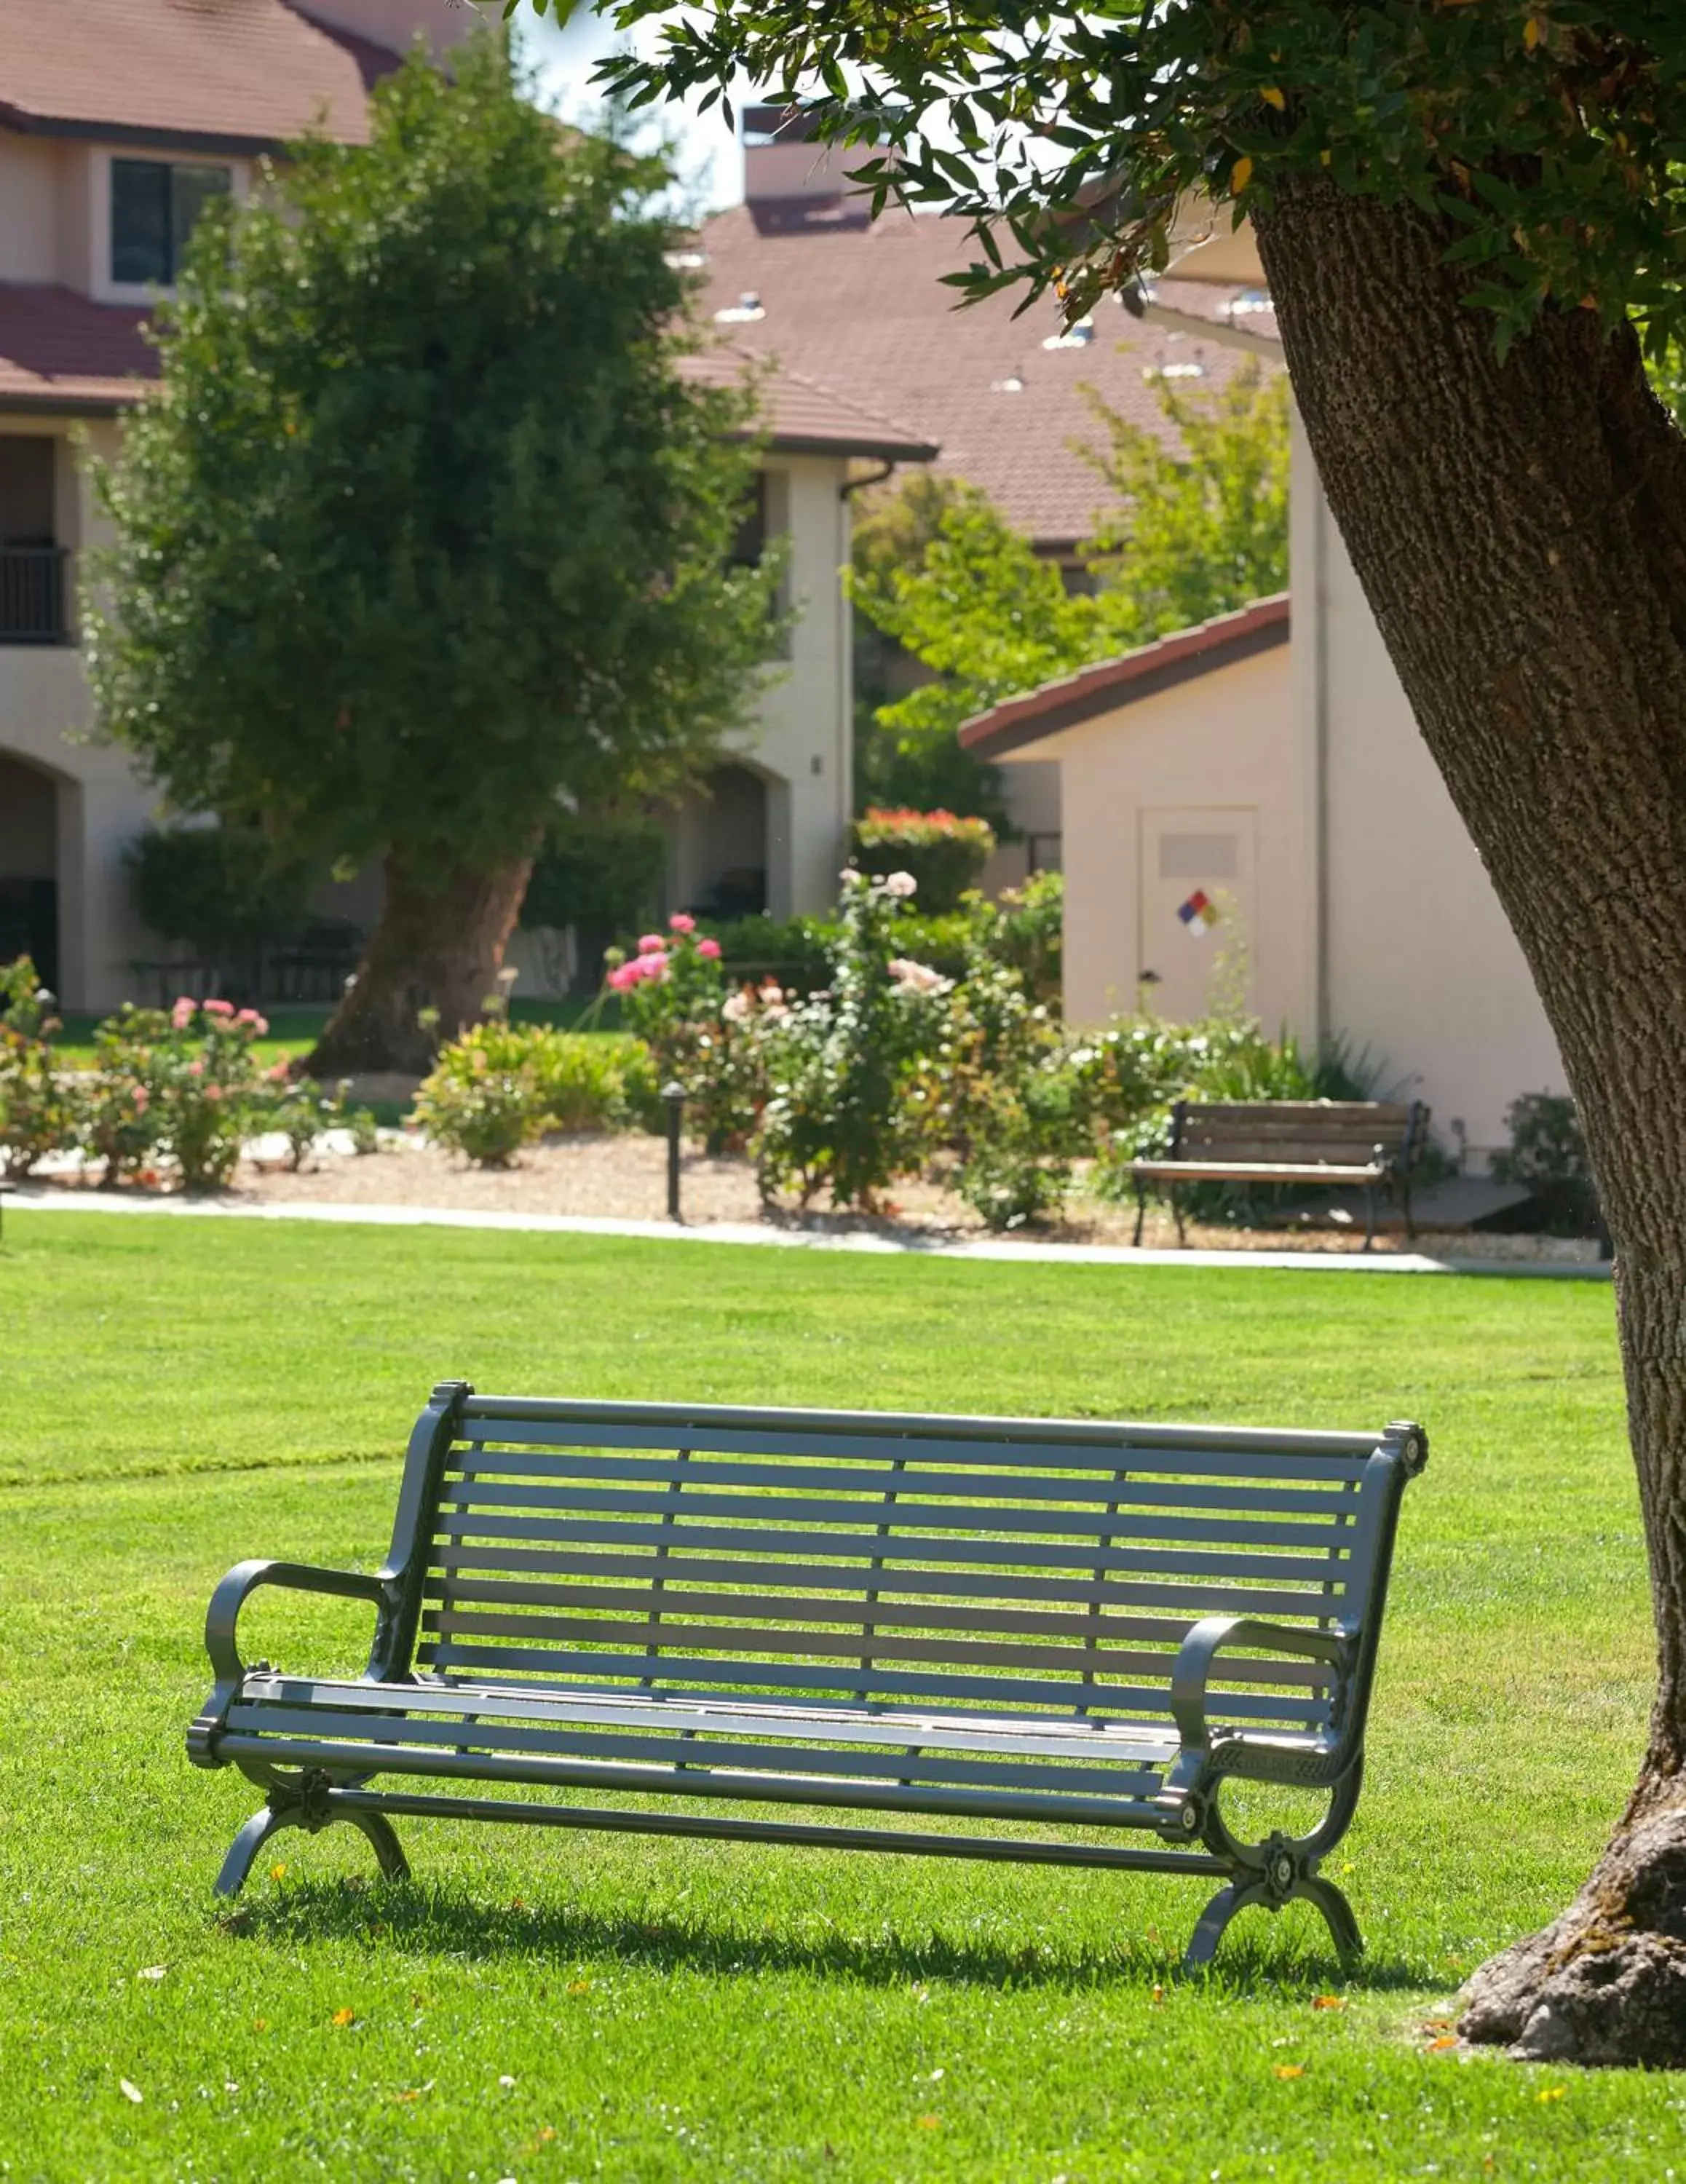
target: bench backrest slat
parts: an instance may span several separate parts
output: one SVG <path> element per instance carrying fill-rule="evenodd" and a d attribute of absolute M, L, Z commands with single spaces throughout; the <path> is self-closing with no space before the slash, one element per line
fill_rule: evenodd
<path fill-rule="evenodd" d="M 1362 1632 L 1384 1572 L 1388 1510 L 1404 1479 L 1385 1436 L 714 1409 L 473 1398 L 456 1405 L 448 1436 L 417 1435 L 427 1474 L 411 1564 L 415 1669 L 434 1676 L 648 1693 L 788 1694 L 820 1706 L 1165 1718 L 1175 1647 L 1199 1616 L 1231 1612 Z M 1240 1723 L 1314 1730 L 1330 1722 L 1332 1679 L 1301 1658 L 1234 1655 L 1220 1660 L 1215 1712 Z"/>
<path fill-rule="evenodd" d="M 1180 1159 L 1295 1164 L 1362 1164 L 1379 1155 L 1388 1162 L 1408 1162 L 1419 1149 L 1427 1117 L 1420 1103 L 1371 1102 L 1189 1102 L 1180 1103 L 1176 1117 L 1174 1156 Z"/>

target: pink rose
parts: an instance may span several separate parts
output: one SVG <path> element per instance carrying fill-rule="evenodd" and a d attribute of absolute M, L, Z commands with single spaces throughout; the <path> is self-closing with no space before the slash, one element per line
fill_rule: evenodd
<path fill-rule="evenodd" d="M 613 991 L 624 994 L 638 983 L 641 976 L 639 967 L 643 958 L 631 960 L 615 967 L 608 974 L 607 983 Z"/>
<path fill-rule="evenodd" d="M 196 1005 L 191 998 L 182 995 L 175 1002 L 171 1013 L 172 1026 L 175 1030 L 180 1031 L 186 1028 L 195 1013 Z"/>
<path fill-rule="evenodd" d="M 663 936 L 657 933 L 647 933 L 640 937 L 638 943 L 638 953 L 641 956 L 662 953 L 667 944 Z"/>
<path fill-rule="evenodd" d="M 203 1058 L 196 1058 L 188 1064 L 188 1073 L 197 1077 L 203 1074 L 204 1065 Z"/>
<path fill-rule="evenodd" d="M 232 1017 L 235 1012 L 232 1004 L 224 1000 L 212 998 L 204 1001 L 203 1006 L 206 1014 L 221 1017 Z"/>
<path fill-rule="evenodd" d="M 242 1008 L 235 1017 L 236 1023 L 251 1027 L 254 1036 L 262 1037 L 267 1034 L 270 1027 L 266 1019 L 253 1008 Z"/>
<path fill-rule="evenodd" d="M 222 1088 L 214 1082 L 204 1088 L 204 1098 L 210 1102 L 220 1101 L 223 1096 Z"/>
<path fill-rule="evenodd" d="M 149 1103 L 149 1091 L 144 1084 L 136 1083 L 131 1089 L 131 1101 L 136 1114 L 144 1113 Z"/>
<path fill-rule="evenodd" d="M 283 1059 L 264 1072 L 265 1080 L 275 1083 L 284 1083 L 288 1078 L 290 1066 L 289 1062 Z"/>
<path fill-rule="evenodd" d="M 699 956 L 709 960 L 718 960 L 721 955 L 721 947 L 718 940 L 710 937 L 705 937 L 697 943 L 697 952 Z"/>
<path fill-rule="evenodd" d="M 671 931 L 683 935 L 692 933 L 696 928 L 696 919 L 688 914 L 682 912 L 671 916 L 669 922 Z"/>

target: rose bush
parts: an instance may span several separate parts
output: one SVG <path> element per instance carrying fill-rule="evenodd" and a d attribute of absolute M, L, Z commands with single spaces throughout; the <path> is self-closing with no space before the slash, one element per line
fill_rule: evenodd
<path fill-rule="evenodd" d="M 24 956 L 0 970 L 0 1177 L 27 1176 L 44 1156 L 74 1139 L 76 1112 L 55 1065 L 50 1042 L 61 1024 L 53 1011 L 55 997 L 42 985 L 31 959 Z"/>

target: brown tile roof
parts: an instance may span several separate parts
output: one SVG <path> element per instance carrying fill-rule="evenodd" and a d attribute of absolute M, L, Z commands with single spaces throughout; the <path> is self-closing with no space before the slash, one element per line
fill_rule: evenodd
<path fill-rule="evenodd" d="M 1070 443 L 1099 437 L 1082 389 L 1092 384 L 1128 419 L 1170 437 L 1145 373 L 1170 365 L 1198 364 L 1209 383 L 1221 385 L 1242 361 L 1239 352 L 1221 341 L 1136 320 L 1114 303 L 1101 306 L 1087 345 L 1046 347 L 1061 332 L 1051 299 L 1016 318 L 1011 293 L 960 310 L 941 279 L 976 254 L 961 221 L 888 211 L 873 225 L 849 202 L 820 198 L 737 206 L 712 217 L 700 231 L 702 312 L 760 310 L 721 325 L 735 343 L 766 355 L 905 424 L 942 449 L 938 465 L 980 486 L 1021 528 L 1047 546 L 1068 544 L 1085 536 L 1106 496 L 1100 479 Z M 1193 285 L 1164 282 L 1161 296 Z"/>
<path fill-rule="evenodd" d="M 958 733 L 961 744 L 980 757 L 993 760 L 1026 748 L 1073 726 L 1288 642 L 1290 627 L 1289 594 L 1277 593 L 1109 660 L 1102 661 L 1007 700 L 961 724 Z"/>
<path fill-rule="evenodd" d="M 133 403 L 158 372 L 158 357 L 142 334 L 150 314 L 134 307 L 97 304 L 63 287 L 0 283 L 0 405 L 41 410 L 104 410 Z"/>
<path fill-rule="evenodd" d="M 142 136 L 255 148 L 287 140 L 315 125 L 342 141 L 360 142 L 367 136 L 365 81 L 357 53 L 279 0 L 0 0 L 0 125 L 51 133 Z"/>
<path fill-rule="evenodd" d="M 937 447 L 915 432 L 865 409 L 804 374 L 790 370 L 735 344 L 721 344 L 682 360 L 683 376 L 717 387 L 748 382 L 756 390 L 760 421 L 775 448 L 787 453 L 852 454 L 896 461 L 928 462 L 937 455 Z"/>

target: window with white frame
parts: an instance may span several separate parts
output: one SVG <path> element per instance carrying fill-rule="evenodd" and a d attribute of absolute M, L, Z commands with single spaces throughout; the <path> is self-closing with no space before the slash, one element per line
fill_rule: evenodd
<path fill-rule="evenodd" d="M 209 202 L 231 192 L 232 173 L 228 164 L 114 157 L 110 163 L 110 276 L 114 285 L 172 287 L 176 280 L 187 242 L 202 212 Z"/>

